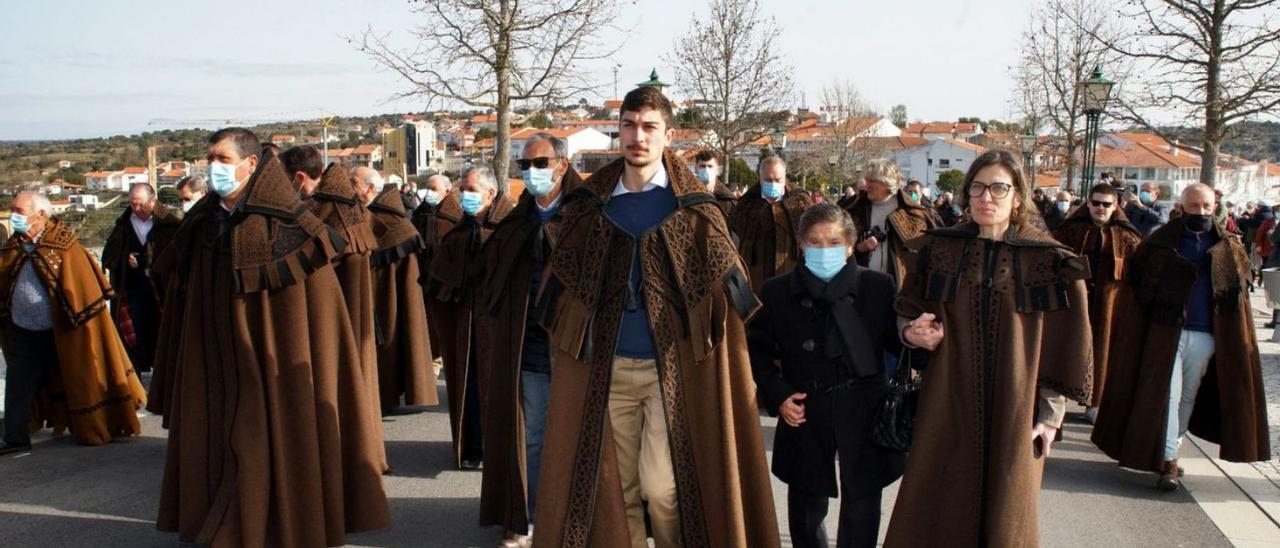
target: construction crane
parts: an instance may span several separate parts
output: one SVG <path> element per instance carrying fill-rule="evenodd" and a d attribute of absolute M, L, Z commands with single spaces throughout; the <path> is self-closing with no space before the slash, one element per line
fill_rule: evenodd
<path fill-rule="evenodd" d="M 321 128 L 323 151 L 323 161 L 326 166 L 329 162 L 328 150 L 329 138 L 329 129 L 335 127 L 333 121 L 336 115 L 324 109 L 308 109 L 306 110 L 278 113 L 257 117 L 227 118 L 185 119 L 158 118 L 149 120 L 148 126 L 181 127 L 203 126 L 208 127 L 225 127 L 238 126 L 245 127 L 264 124 L 289 123 L 313 119 L 312 116 L 319 118 Z"/>

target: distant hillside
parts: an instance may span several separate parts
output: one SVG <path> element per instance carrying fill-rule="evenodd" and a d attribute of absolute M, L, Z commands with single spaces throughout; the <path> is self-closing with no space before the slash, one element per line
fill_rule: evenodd
<path fill-rule="evenodd" d="M 1268 160 L 1272 162 L 1280 162 L 1280 122 L 1242 122 L 1232 127 L 1235 132 L 1221 147 L 1222 152 L 1254 161 Z M 1163 131 L 1178 139 L 1185 144 L 1198 147 L 1202 143 L 1199 130 L 1190 128 L 1162 128 Z"/>

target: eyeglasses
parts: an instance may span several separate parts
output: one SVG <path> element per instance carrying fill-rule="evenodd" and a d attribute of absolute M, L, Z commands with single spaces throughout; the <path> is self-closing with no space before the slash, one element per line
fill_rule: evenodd
<path fill-rule="evenodd" d="M 1091 206 L 1096 207 L 1105 208 L 1103 209 L 1114 207 L 1114 202 L 1105 201 L 1091 200 L 1090 202 Z"/>
<path fill-rule="evenodd" d="M 521 171 L 529 170 L 531 166 L 539 169 L 543 169 L 547 168 L 551 161 L 555 159 L 554 157 L 550 158 L 544 156 L 531 159 L 520 159 L 516 160 L 517 165 Z"/>
<path fill-rule="evenodd" d="M 1013 187 L 1007 183 L 998 183 L 986 184 L 976 181 L 972 181 L 968 189 L 968 195 L 973 198 L 980 197 L 989 190 L 992 198 L 997 199 L 1002 199 L 1008 196 Z"/>

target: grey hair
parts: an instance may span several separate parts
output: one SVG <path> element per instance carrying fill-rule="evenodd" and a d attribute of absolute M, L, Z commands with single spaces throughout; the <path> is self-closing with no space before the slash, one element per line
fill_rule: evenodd
<path fill-rule="evenodd" d="M 876 158 L 868 161 L 864 166 L 862 171 L 862 175 L 865 180 L 879 182 L 887 186 L 891 194 L 896 194 L 901 188 L 901 177 L 900 172 L 896 164 L 886 158 Z"/>
<path fill-rule="evenodd" d="M 43 211 L 46 216 L 51 216 L 53 212 L 51 202 L 45 194 L 36 190 L 23 190 L 16 195 L 14 201 L 23 196 L 28 195 L 32 197 L 35 211 Z"/>
<path fill-rule="evenodd" d="M 558 158 L 567 158 L 567 147 L 564 140 L 544 132 L 538 133 L 532 136 L 526 141 L 525 148 L 527 150 L 529 146 L 535 143 L 544 141 L 549 143 L 552 147 L 554 152 Z"/>
<path fill-rule="evenodd" d="M 155 190 L 150 183 L 134 183 L 130 185 L 129 193 L 131 196 L 133 192 L 138 189 L 144 189 L 148 200 L 154 200 L 156 196 Z"/>
<path fill-rule="evenodd" d="M 839 223 L 848 245 L 854 245 L 857 241 L 856 227 L 849 213 L 843 209 L 833 204 L 824 202 L 810 206 L 804 212 L 799 220 L 797 236 L 802 241 L 813 226 L 826 223 Z"/>
<path fill-rule="evenodd" d="M 366 170 L 362 170 L 364 175 L 359 177 L 360 182 L 365 185 L 371 186 L 375 193 L 380 193 L 387 181 L 375 170 L 370 168 Z"/>
<path fill-rule="evenodd" d="M 461 179 L 466 180 L 472 173 L 476 174 L 480 183 L 496 190 L 498 194 L 504 194 L 506 191 L 505 185 L 500 186 L 495 176 L 493 171 L 490 167 L 482 165 L 473 165 L 465 170 L 462 174 Z"/>
<path fill-rule="evenodd" d="M 208 189 L 207 176 L 202 173 L 198 173 L 185 177 L 178 182 L 176 186 L 176 190 L 180 191 L 185 188 L 192 193 L 207 193 Z"/>
<path fill-rule="evenodd" d="M 773 155 L 760 160 L 758 167 L 758 174 L 762 174 L 765 169 L 770 165 L 776 163 L 781 163 L 785 171 L 787 167 L 787 161 L 779 155 Z"/>
<path fill-rule="evenodd" d="M 447 175 L 440 174 L 436 174 L 430 176 L 425 179 L 424 184 L 429 184 L 433 180 L 441 180 L 444 188 L 448 189 L 452 187 L 452 182 Z"/>

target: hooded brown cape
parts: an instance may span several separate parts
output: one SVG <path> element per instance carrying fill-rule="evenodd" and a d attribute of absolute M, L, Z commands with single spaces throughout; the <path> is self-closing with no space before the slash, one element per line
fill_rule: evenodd
<path fill-rule="evenodd" d="M 936 315 L 946 334 L 924 368 L 914 439 L 884 546 L 1036 546 L 1038 542 L 1038 503 L 1044 460 L 1035 456 L 1030 436 L 1036 420 L 1037 387 L 1044 387 L 1079 402 L 1087 402 L 1091 392 L 1091 355 L 1084 265 L 1047 234 L 1025 224 L 1011 226 L 1000 243 L 978 238 L 978 226 L 970 222 L 935 230 L 910 243 L 920 254 L 909 272 L 897 304 L 900 316 L 913 319 L 925 311 Z"/>
<path fill-rule="evenodd" d="M 0 246 L 0 287 L 4 290 L 0 303 L 0 321 L 10 322 L 10 305 L 21 267 L 28 261 L 32 261 L 39 279 L 49 293 L 53 308 L 53 332 L 59 366 L 57 370 L 48 371 L 32 417 L 32 432 L 47 424 L 59 433 L 68 427 L 77 444 L 100 445 L 110 442 L 113 437 L 139 434 L 141 429 L 136 413 L 145 403 L 146 395 L 106 309 L 107 300 L 112 297 L 111 287 L 98 264 L 78 241 L 73 230 L 56 219 L 49 219 L 34 250 L 28 253 L 23 247 L 24 237 L 14 234 Z"/>
<path fill-rule="evenodd" d="M 443 236 L 435 251 L 428 273 L 428 304 L 434 327 L 439 329 L 437 336 L 447 380 L 447 393 L 456 463 L 460 465 L 464 444 L 464 420 L 466 389 L 467 383 L 476 381 L 481 404 L 485 401 L 483 370 L 477 367 L 477 372 L 482 378 L 470 380 L 468 373 L 469 364 L 476 358 L 472 344 L 474 340 L 475 291 L 480 285 L 486 266 L 482 261 L 481 249 L 498 225 L 514 208 L 506 195 L 498 194 L 480 220 L 466 216 Z"/>
<path fill-rule="evenodd" d="M 126 208 L 118 218 L 103 247 L 102 262 L 108 270 L 110 283 L 115 292 L 111 300 L 112 317 L 117 326 L 121 326 L 123 309 L 129 301 L 126 282 L 130 244 L 137 241 L 130 218 L 132 214 L 131 208 Z M 153 261 L 167 248 L 181 221 L 163 204 L 157 201 L 152 212 L 153 225 L 146 244 L 147 255 Z M 139 333 L 138 344 L 141 345 L 150 340 L 151 348 L 126 348 L 136 368 L 146 370 L 151 369 L 154 356 L 154 344 L 158 340 L 159 316 L 145 322 L 149 333 Z M 159 312 L 164 289 L 163 280 L 151 277 L 151 296 L 155 303 L 155 311 Z M 135 323 L 134 328 L 140 327 Z"/>
<path fill-rule="evenodd" d="M 533 278 L 533 255 L 548 257 L 559 235 L 560 219 L 559 214 L 544 223 L 535 207 L 535 198 L 526 191 L 512 211 L 496 227 L 482 249 L 480 262 L 485 266 L 480 285 L 476 289 L 476 310 L 475 315 L 478 370 L 486 380 L 485 413 L 482 431 L 485 444 L 480 517 L 481 525 L 499 524 L 504 530 L 525 534 L 529 522 L 528 513 L 525 441 L 525 422 L 522 402 L 521 373 L 524 338 L 528 313 L 535 303 L 530 302 L 530 288 Z M 581 178 L 570 167 L 562 178 L 560 191 L 562 198 L 581 185 Z"/>
<path fill-rule="evenodd" d="M 893 265 L 893 271 L 888 272 L 901 289 L 908 269 L 915 259 L 913 251 L 906 244 L 929 230 L 943 226 L 941 219 L 936 211 L 909 199 L 902 189 L 892 197 L 897 201 L 897 209 L 890 213 L 886 221 L 886 230 L 889 240 L 880 244 L 889 246 L 885 249 L 889 254 L 889 264 Z M 854 221 L 857 236 L 860 240 L 870 228 L 872 201 L 865 193 L 860 193 L 847 210 Z M 860 266 L 868 266 L 871 253 L 855 252 L 855 259 Z"/>
<path fill-rule="evenodd" d="M 327 167 L 313 193 L 304 200 L 311 213 L 343 237 L 347 244 L 332 261 L 341 288 L 351 324 L 354 337 L 360 351 L 360 369 L 364 387 L 369 391 L 364 401 L 372 408 L 367 416 L 374 421 L 369 427 L 377 433 L 383 469 L 388 470 L 382 432 L 377 353 L 377 342 L 375 338 L 373 277 L 369 257 L 378 244 L 370 226 L 369 213 L 359 202 L 351 185 L 349 172 L 342 166 L 335 163 Z"/>
<path fill-rule="evenodd" d="M 1117 207 L 1105 227 L 1096 226 L 1087 207 L 1083 206 L 1076 209 L 1053 233 L 1055 238 L 1078 255 L 1090 267 L 1091 277 L 1087 282 L 1093 346 L 1093 392 L 1088 405 L 1094 407 L 1100 406 L 1105 384 L 1107 363 L 1110 355 L 1112 324 L 1115 317 L 1116 294 L 1123 276 L 1125 261 L 1141 243 L 1141 236 L 1129 222 L 1122 209 Z M 1098 250 L 1097 261 L 1092 253 Z"/>
<path fill-rule="evenodd" d="M 726 219 L 731 218 L 733 211 L 737 204 L 738 198 L 722 181 L 718 181 L 715 186 L 713 193 L 716 203 L 724 215 Z"/>
<path fill-rule="evenodd" d="M 624 162 L 618 159 L 593 175 L 563 204 L 561 238 L 552 256 L 539 301 L 540 319 L 550 336 L 554 365 L 544 445 L 534 539 L 535 546 L 594 547 L 628 546 L 630 539 L 607 408 L 611 375 L 632 255 L 639 244 L 643 273 L 642 290 L 649 316 L 669 433 L 682 535 L 685 547 L 777 547 L 780 542 L 746 345 L 744 323 L 759 307 L 722 215 L 712 197 L 673 153 L 665 151 L 662 159 L 679 206 L 667 219 L 636 240 L 609 220 L 603 211 L 624 170 Z"/>
<path fill-rule="evenodd" d="M 433 258 L 434 252 L 441 240 L 464 216 L 456 192 L 449 192 L 436 207 L 424 201 L 412 212 L 412 222 L 422 238 L 423 245 L 418 255 L 422 273 L 420 280 L 424 293 L 424 298 L 427 308 L 427 318 L 429 326 L 429 340 L 433 353 L 433 357 L 441 357 L 441 345 L 437 336 L 441 329 L 436 323 L 431 312 L 432 300 L 429 292 L 427 274 Z"/>
<path fill-rule="evenodd" d="M 728 225 L 739 240 L 739 253 L 746 265 L 752 289 L 758 294 L 765 281 L 772 277 L 790 272 L 802 261 L 800 237 L 796 234 L 800 217 L 812 200 L 808 193 L 788 183 L 784 194 L 778 201 L 770 203 L 761 195 L 761 183 L 756 183 L 739 199 L 728 219 Z"/>
<path fill-rule="evenodd" d="M 426 308 L 420 282 L 421 275 L 418 253 L 422 248 L 422 239 L 406 213 L 399 189 L 389 185 L 371 203 L 368 210 L 377 247 L 371 258 L 374 276 L 375 314 L 378 343 L 378 374 L 383 413 L 399 407 L 403 398 L 404 405 L 436 405 L 438 401 L 432 351 L 428 331 Z"/>
<path fill-rule="evenodd" d="M 345 533 L 386 527 L 390 517 L 382 485 L 380 444 L 360 369 L 361 357 L 346 308 L 331 261 L 349 244 L 312 214 L 299 199 L 277 159 L 268 155 L 248 182 L 241 201 L 228 213 L 214 193 L 193 207 L 160 265 L 171 281 L 159 356 L 176 364 L 167 415 L 170 430 L 157 528 L 178 533 L 180 540 L 216 546 L 333 546 L 345 543 Z"/>
<path fill-rule="evenodd" d="M 1185 227 L 1185 220 L 1179 217 L 1153 232 L 1130 257 L 1116 300 L 1117 314 L 1110 337 L 1130 342 L 1111 349 L 1107 385 L 1092 436 L 1093 442 L 1122 466 L 1140 470 L 1159 471 L 1163 460 L 1172 367 L 1185 318 L 1185 307 L 1197 274 L 1194 265 L 1179 255 L 1176 247 Z M 1257 343 L 1246 286 L 1251 266 L 1241 241 L 1218 224 L 1219 243 L 1209 250 L 1214 301 L 1214 328 L 1215 352 L 1199 389 L 1189 426 L 1190 433 L 1220 445 L 1220 459 L 1236 462 L 1256 462 L 1271 459 L 1264 389 Z"/>

